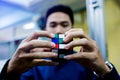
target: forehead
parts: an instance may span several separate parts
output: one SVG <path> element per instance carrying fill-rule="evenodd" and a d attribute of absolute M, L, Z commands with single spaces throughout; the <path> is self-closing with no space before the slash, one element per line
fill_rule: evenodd
<path fill-rule="evenodd" d="M 50 14 L 47 21 L 49 22 L 54 21 L 58 22 L 63 21 L 70 21 L 70 17 L 65 13 L 61 12 L 54 12 L 56 13 L 52 13 L 51 16 Z"/>

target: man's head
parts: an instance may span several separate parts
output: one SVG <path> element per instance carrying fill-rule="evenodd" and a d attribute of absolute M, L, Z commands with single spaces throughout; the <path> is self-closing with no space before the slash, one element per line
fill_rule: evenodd
<path fill-rule="evenodd" d="M 46 19 L 45 17 L 46 21 L 46 26 L 45 30 L 46 30 L 53 33 L 64 33 L 70 29 L 71 29 L 74 23 L 73 13 L 71 9 L 72 8 L 67 7 L 69 6 L 60 5 L 56 5 L 58 6 L 54 6 L 48 10 L 46 14 Z"/>

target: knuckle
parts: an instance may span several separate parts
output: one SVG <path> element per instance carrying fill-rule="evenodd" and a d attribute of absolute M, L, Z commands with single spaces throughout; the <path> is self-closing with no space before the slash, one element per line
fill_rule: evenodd
<path fill-rule="evenodd" d="M 30 52 L 32 53 L 36 52 L 40 52 L 44 50 L 40 48 L 33 48 L 35 49 L 31 49 Z"/>
<path fill-rule="evenodd" d="M 79 43 L 76 41 L 71 41 L 69 44 L 70 47 L 74 46 L 73 47 L 77 45 Z"/>
<path fill-rule="evenodd" d="M 84 34 L 84 31 L 82 30 L 80 30 L 80 34 Z"/>
<path fill-rule="evenodd" d="M 45 41 L 44 44 L 46 46 L 51 47 L 52 46 L 50 41 Z"/>
<path fill-rule="evenodd" d="M 83 31 L 83 29 L 81 28 L 79 28 L 76 30 Z"/>
<path fill-rule="evenodd" d="M 36 31 L 32 34 L 35 36 L 37 36 L 39 32 L 40 31 Z"/>
<path fill-rule="evenodd" d="M 72 40 L 72 39 L 74 35 L 75 34 L 69 33 L 67 36 L 68 41 Z"/>
<path fill-rule="evenodd" d="M 24 48 L 24 46 L 20 46 L 19 45 L 18 50 L 23 50 Z"/>
<path fill-rule="evenodd" d="M 31 44 L 35 42 L 36 41 L 32 40 L 28 42 Z"/>
<path fill-rule="evenodd" d="M 82 38 L 82 39 L 84 43 L 84 44 L 88 44 L 88 40 L 86 38 Z"/>
<path fill-rule="evenodd" d="M 97 48 L 97 42 L 94 40 L 92 40 L 93 44 L 93 46 L 96 46 Z"/>
<path fill-rule="evenodd" d="M 70 32 L 74 30 L 75 29 L 71 29 L 69 30 Z"/>
<path fill-rule="evenodd" d="M 50 36 L 50 32 L 46 31 L 41 31 L 41 33 L 47 36 Z"/>
<path fill-rule="evenodd" d="M 82 53 L 81 55 L 80 53 L 81 60 L 83 57 L 83 59 L 87 57 Z"/>
<path fill-rule="evenodd" d="M 46 31 L 44 32 L 49 35 L 51 33 Z"/>
<path fill-rule="evenodd" d="M 48 57 L 52 57 L 52 56 L 49 52 L 47 55 Z"/>
<path fill-rule="evenodd" d="M 70 30 L 72 31 L 77 30 L 74 28 L 72 29 Z"/>
<path fill-rule="evenodd" d="M 55 52 L 49 52 L 46 54 L 48 57 L 52 57 L 54 53 Z"/>
<path fill-rule="evenodd" d="M 73 37 L 73 33 L 72 32 L 68 34 L 68 37 L 71 37 L 69 38 Z"/>
<path fill-rule="evenodd" d="M 45 60 L 43 59 L 41 59 L 40 62 L 45 62 Z"/>
<path fill-rule="evenodd" d="M 29 46 L 32 47 L 33 47 L 34 41 L 32 39 L 29 43 Z"/>
<path fill-rule="evenodd" d="M 51 41 L 45 41 L 47 42 L 45 43 L 50 45 L 51 43 Z"/>
<path fill-rule="evenodd" d="M 25 47 L 27 43 L 23 43 L 19 45 L 17 50 L 20 51 L 25 49 L 27 47 Z"/>
<path fill-rule="evenodd" d="M 24 58 L 23 55 L 18 55 L 17 57 L 18 61 L 19 59 L 23 59 Z"/>
<path fill-rule="evenodd" d="M 92 59 L 93 61 L 93 62 L 97 60 L 98 58 L 99 57 L 95 54 L 94 54 Z"/>

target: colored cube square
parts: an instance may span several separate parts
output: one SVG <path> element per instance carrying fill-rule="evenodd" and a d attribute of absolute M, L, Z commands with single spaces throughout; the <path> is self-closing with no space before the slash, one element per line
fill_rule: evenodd
<path fill-rule="evenodd" d="M 65 54 L 66 55 L 74 53 L 73 52 L 73 50 L 71 50 L 59 49 L 58 52 L 58 54 Z"/>
<path fill-rule="evenodd" d="M 63 59 L 65 55 L 63 54 L 59 54 L 59 58 L 62 58 Z"/>
<path fill-rule="evenodd" d="M 52 52 L 57 53 L 58 53 L 58 49 L 52 49 Z"/>
<path fill-rule="evenodd" d="M 59 38 L 59 34 L 55 34 L 55 37 L 53 38 Z"/>
<path fill-rule="evenodd" d="M 59 44 L 64 43 L 63 38 L 59 38 Z"/>
<path fill-rule="evenodd" d="M 58 49 L 59 45 L 58 47 L 58 44 L 55 44 L 55 49 Z"/>
<path fill-rule="evenodd" d="M 65 61 L 64 56 L 67 55 L 68 55 L 74 52 L 73 51 L 72 49 L 67 50 L 65 49 L 64 48 L 67 43 L 66 43 L 62 40 L 66 37 L 65 36 L 64 34 L 55 34 L 55 36 L 56 37 L 52 38 L 52 42 L 56 43 L 55 44 L 55 46 L 52 50 L 52 52 L 56 53 L 57 54 L 58 54 L 57 58 L 52 58 L 53 62 L 54 61 L 60 62 L 58 61 L 62 62 L 60 61 Z"/>
<path fill-rule="evenodd" d="M 52 42 L 55 42 L 53 43 L 58 44 L 59 43 L 59 39 L 57 38 L 52 38 Z"/>
<path fill-rule="evenodd" d="M 67 54 L 67 52 L 68 50 L 63 49 L 59 49 L 58 52 L 58 54 Z"/>

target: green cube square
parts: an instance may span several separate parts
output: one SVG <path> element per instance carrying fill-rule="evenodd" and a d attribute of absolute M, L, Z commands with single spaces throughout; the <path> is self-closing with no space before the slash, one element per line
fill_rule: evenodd
<path fill-rule="evenodd" d="M 59 57 L 60 58 L 64 58 L 65 55 L 64 54 L 60 54 Z"/>
<path fill-rule="evenodd" d="M 61 43 L 59 44 L 64 43 L 63 38 L 59 38 L 59 43 Z"/>
<path fill-rule="evenodd" d="M 59 34 L 55 34 L 55 37 L 53 38 L 59 38 Z"/>

